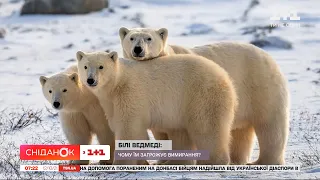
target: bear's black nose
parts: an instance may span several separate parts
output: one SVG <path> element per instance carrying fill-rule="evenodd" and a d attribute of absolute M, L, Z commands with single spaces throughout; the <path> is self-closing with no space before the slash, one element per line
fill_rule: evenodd
<path fill-rule="evenodd" d="M 88 78 L 87 81 L 88 84 L 90 85 L 94 84 L 95 80 L 91 78 Z"/>
<path fill-rule="evenodd" d="M 134 49 L 134 53 L 137 55 L 141 54 L 143 50 L 140 46 L 136 46 Z"/>
<path fill-rule="evenodd" d="M 58 102 L 54 102 L 53 105 L 55 108 L 59 108 L 60 107 L 60 103 Z"/>

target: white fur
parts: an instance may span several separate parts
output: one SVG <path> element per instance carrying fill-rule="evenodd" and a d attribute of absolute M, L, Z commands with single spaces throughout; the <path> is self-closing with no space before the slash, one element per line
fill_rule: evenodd
<path fill-rule="evenodd" d="M 280 70 L 278 66 L 271 56 L 261 49 L 249 44 L 230 42 L 224 42 L 208 45 L 200 46 L 189 49 L 173 45 L 167 45 L 167 39 L 161 39 L 156 30 L 145 28 L 127 29 L 124 37 L 120 29 L 120 35 L 124 57 L 136 60 L 149 60 L 161 56 L 177 54 L 196 54 L 207 58 L 215 62 L 227 71 L 232 79 L 236 89 L 239 100 L 239 107 L 236 113 L 233 127 L 234 131 L 232 133 L 233 141 L 231 149 L 231 159 L 234 164 L 245 164 L 249 161 L 254 137 L 255 133 L 258 138 L 260 149 L 259 159 L 252 164 L 285 164 L 285 148 L 287 143 L 289 128 L 289 94 L 286 80 Z M 135 58 L 130 52 L 134 45 L 129 40 L 132 35 L 137 38 L 145 36 L 145 34 L 152 35 L 154 42 L 147 44 L 146 42 L 143 47 L 147 53 L 145 57 Z M 167 139 L 165 134 L 153 131 L 156 138 Z"/>
<path fill-rule="evenodd" d="M 230 132 L 237 103 L 236 93 L 227 73 L 220 67 L 216 64 L 200 56 L 188 55 L 182 55 L 168 56 L 155 59 L 151 61 L 141 62 L 122 59 L 118 59 L 116 52 L 109 53 L 101 52 L 88 53 L 78 52 L 78 65 L 81 82 L 85 83 L 88 78 L 94 78 L 95 82 L 94 86 L 90 86 L 90 90 L 97 96 L 110 122 L 110 127 L 115 133 L 116 140 L 141 140 L 148 139 L 147 129 L 154 129 L 158 131 L 167 133 L 173 140 L 174 147 L 179 142 L 185 145 L 194 146 L 201 150 L 208 150 L 210 153 L 210 160 L 197 160 L 197 164 L 229 164 L 229 150 Z M 141 162 L 133 160 L 129 161 L 115 161 L 114 164 L 140 164 Z M 182 136 L 186 143 L 180 141 Z"/>

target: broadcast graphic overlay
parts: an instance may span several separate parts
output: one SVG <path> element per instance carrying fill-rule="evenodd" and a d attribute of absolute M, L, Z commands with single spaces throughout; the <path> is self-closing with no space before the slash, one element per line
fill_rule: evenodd
<path fill-rule="evenodd" d="M 291 165 L 281 166 L 253 165 L 67 165 L 20 165 L 20 171 L 50 171 L 61 172 L 104 171 L 108 172 L 117 171 L 177 171 L 194 171 L 198 172 L 205 171 L 256 171 L 277 171 L 296 172 L 300 171 L 300 166 Z M 141 140 L 137 141 L 133 140 L 122 140 L 120 141 L 116 141 L 115 155 L 115 159 L 120 160 L 205 160 L 209 159 L 209 152 L 205 150 L 172 150 L 172 140 Z M 20 160 L 88 160 L 93 161 L 110 159 L 110 145 L 20 145 Z"/>

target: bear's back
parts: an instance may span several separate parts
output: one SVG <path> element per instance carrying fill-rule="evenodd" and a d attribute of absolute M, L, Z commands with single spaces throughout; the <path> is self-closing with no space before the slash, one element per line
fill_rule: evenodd
<path fill-rule="evenodd" d="M 131 88 L 136 89 L 137 92 L 142 92 L 150 97 L 153 96 L 161 97 L 166 99 L 177 98 L 174 96 L 187 96 L 193 93 L 195 88 L 199 90 L 204 89 L 217 88 L 218 85 L 224 84 L 228 86 L 229 90 L 233 90 L 233 86 L 231 80 L 225 70 L 223 69 L 215 63 L 203 57 L 195 55 L 173 55 L 171 56 L 165 56 L 146 61 L 135 61 L 123 59 L 120 59 L 121 63 L 126 68 L 122 71 L 126 80 L 125 81 Z"/>
<path fill-rule="evenodd" d="M 120 59 L 121 63 L 128 69 L 133 72 L 133 74 L 139 75 L 140 77 L 144 76 L 152 78 L 164 76 L 163 77 L 169 76 L 167 77 L 175 77 L 175 76 L 179 78 L 183 76 L 191 78 L 192 77 L 199 77 L 208 75 L 217 76 L 226 76 L 228 79 L 228 75 L 224 69 L 214 62 L 203 57 L 197 55 L 187 54 L 174 54 L 176 55 L 158 57 L 151 60 L 145 61 L 134 61 L 126 59 Z"/>

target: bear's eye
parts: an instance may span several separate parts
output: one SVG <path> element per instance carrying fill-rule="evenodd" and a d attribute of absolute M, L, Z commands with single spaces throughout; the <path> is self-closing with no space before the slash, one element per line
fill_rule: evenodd
<path fill-rule="evenodd" d="M 131 36 L 130 41 L 133 41 L 135 39 L 132 37 Z"/>
<path fill-rule="evenodd" d="M 87 66 L 84 66 L 84 69 L 87 69 Z"/>
<path fill-rule="evenodd" d="M 63 92 L 67 92 L 67 89 L 64 89 Z"/>
<path fill-rule="evenodd" d="M 150 37 L 146 40 L 148 41 L 151 41 L 152 39 Z"/>
<path fill-rule="evenodd" d="M 103 66 L 99 66 L 99 69 L 103 69 Z"/>
<path fill-rule="evenodd" d="M 52 93 L 51 89 L 50 91 L 49 89 L 49 93 Z"/>

